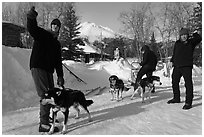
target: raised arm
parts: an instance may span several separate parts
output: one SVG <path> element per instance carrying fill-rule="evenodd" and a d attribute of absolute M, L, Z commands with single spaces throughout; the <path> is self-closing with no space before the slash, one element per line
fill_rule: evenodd
<path fill-rule="evenodd" d="M 38 40 L 42 38 L 43 38 L 43 37 L 46 32 L 47 31 L 43 29 L 39 27 L 38 27 L 37 23 L 37 19 L 36 19 L 38 15 L 39 14 L 35 11 L 35 7 L 32 7 L 28 13 L 27 14 L 27 29 L 30 34 L 34 39 Z"/>
<path fill-rule="evenodd" d="M 196 32 L 194 33 L 193 34 L 193 35 L 191 39 L 190 40 L 193 47 L 194 48 L 200 43 L 202 39 L 200 35 Z"/>

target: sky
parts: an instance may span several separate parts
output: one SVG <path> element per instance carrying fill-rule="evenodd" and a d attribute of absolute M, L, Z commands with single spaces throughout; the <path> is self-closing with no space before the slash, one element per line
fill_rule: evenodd
<path fill-rule="evenodd" d="M 142 5 L 146 3 L 148 3 L 148 1 L 138 2 L 140 1 L 135 0 L 134 2 L 130 1 L 129 3 L 127 0 L 127 2 L 123 0 L 124 1 L 118 1 L 106 2 L 108 1 L 102 2 L 75 2 L 76 6 L 76 11 L 79 17 L 80 17 L 79 21 L 82 23 L 85 22 L 89 22 L 97 24 L 95 25 L 100 25 L 104 27 L 107 27 L 111 29 L 115 32 L 123 34 L 122 33 L 124 28 L 120 20 L 119 21 L 120 13 L 124 12 L 128 12 L 132 10 L 130 9 L 136 9 Z M 165 3 L 165 1 L 161 2 L 162 1 L 149 1 L 150 4 L 151 2 L 151 9 L 153 13 L 154 14 L 158 12 L 159 13 L 161 9 L 161 5 L 159 4 Z M 155 32 L 155 36 L 157 40 L 162 40 L 157 36 L 157 32 Z M 194 2 L 192 1 L 183 1 L 186 2 Z M 183 2 L 181 0 L 178 2 Z M 170 1 L 170 2 L 174 2 L 173 1 Z M 175 2 L 177 2 L 178 1 L 174 1 Z"/>
<path fill-rule="evenodd" d="M 76 2 L 76 5 L 77 13 L 80 17 L 80 19 L 81 23 L 86 22 L 86 21 L 94 23 L 97 25 L 101 25 L 109 28 L 116 32 L 119 32 L 122 26 L 121 22 L 119 20 L 120 13 L 124 11 L 128 11 L 136 5 L 140 4 L 138 3 L 140 2 Z"/>
<path fill-rule="evenodd" d="M 76 6 L 76 12 L 80 19 L 79 21 L 82 23 L 85 22 L 89 22 L 94 23 L 97 25 L 101 25 L 109 28 L 118 33 L 122 26 L 121 22 L 119 20 L 120 13 L 124 11 L 128 11 L 132 8 L 141 4 L 145 2 L 139 2 L 136 0 L 133 1 L 135 2 L 125 2 L 124 0 L 120 1 L 119 0 L 115 1 L 107 2 L 109 1 L 102 1 L 98 2 L 92 1 L 79 1 L 79 2 L 75 0 L 66 0 L 61 2 L 74 2 Z M 41 1 L 41 0 L 38 2 L 47 2 L 49 1 Z M 49 2 L 57 2 L 51 0 Z M 32 2 L 27 0 L 26 2 Z M 14 2 L 18 2 L 16 1 L 11 1 Z"/>
<path fill-rule="evenodd" d="M 161 5 L 159 5 L 165 2 L 166 1 L 146 1 L 140 2 L 137 0 L 131 0 L 133 1 L 127 0 L 117 0 L 109 2 L 110 1 L 101 1 L 97 2 L 93 1 L 89 1 L 83 0 L 85 1 L 71 0 L 66 0 L 64 1 L 59 1 L 62 2 L 74 2 L 76 7 L 76 13 L 79 18 L 79 21 L 80 23 L 87 22 L 95 23 L 97 25 L 101 25 L 101 26 L 110 28 L 112 30 L 117 33 L 123 34 L 124 27 L 119 19 L 120 15 L 120 13 L 124 12 L 128 12 L 131 11 L 132 8 L 139 7 L 143 4 L 152 2 L 151 3 L 152 12 L 160 12 L 160 9 Z M 156 39 L 160 41 L 161 40 L 157 33 L 155 29 L 155 35 Z M 57 2 L 51 0 L 49 2 Z M 42 2 L 47 2 L 49 1 L 39 1 Z M 188 2 L 190 1 L 186 1 L 184 2 Z M 181 0 L 179 1 L 182 2 Z M 174 1 L 169 1 L 172 2 Z"/>

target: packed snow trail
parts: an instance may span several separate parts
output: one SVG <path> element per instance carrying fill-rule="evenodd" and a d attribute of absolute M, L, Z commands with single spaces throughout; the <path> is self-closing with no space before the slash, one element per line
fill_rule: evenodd
<path fill-rule="evenodd" d="M 100 95 L 91 97 L 94 101 L 94 104 L 89 107 L 93 121 L 92 122 L 88 122 L 87 116 L 84 110 L 81 110 L 82 114 L 80 119 L 74 119 L 75 112 L 71 107 L 68 123 L 68 130 L 66 134 L 73 135 L 201 135 L 202 133 L 202 82 L 201 78 L 196 78 L 194 85 L 194 95 L 193 108 L 189 110 L 183 110 L 182 107 L 184 105 L 185 95 L 185 88 L 181 88 L 181 99 L 182 103 L 176 104 L 166 104 L 167 101 L 172 98 L 172 92 L 171 87 L 157 87 L 156 93 L 152 95 L 152 99 L 150 103 L 147 99 L 145 103 L 141 103 L 141 99 L 137 94 L 134 100 L 129 100 L 132 93 L 132 89 L 124 93 L 124 99 L 118 102 L 114 101 L 110 101 L 110 94 L 106 92 Z M 7 115 L 3 116 L 2 121 L 2 135 L 39 135 L 38 129 L 39 111 L 39 107 L 32 107 L 34 108 L 25 109 L 17 111 L 11 112 Z M 62 130 L 63 115 L 59 111 L 58 116 L 59 122 L 58 127 Z"/>
<path fill-rule="evenodd" d="M 32 107 L 38 104 L 39 97 L 37 96 L 34 84 L 29 67 L 29 60 L 31 52 L 31 49 L 24 49 L 11 47 L 7 47 L 3 45 L 2 48 L 2 112 L 3 114 L 11 111 L 26 107 Z M 126 82 L 131 78 L 131 63 L 136 60 L 132 58 L 125 60 L 121 58 L 119 61 L 113 60 L 115 61 L 100 61 L 93 64 L 86 64 L 82 62 L 76 62 L 69 60 L 63 62 L 68 66 L 70 71 L 71 71 L 87 83 L 79 82 L 72 74 L 63 67 L 64 71 L 65 87 L 67 88 L 78 89 L 86 92 L 89 91 L 93 91 L 98 88 L 102 89 L 109 86 L 108 79 L 110 75 L 116 75 L 120 78 Z M 154 73 L 154 75 L 160 76 L 163 85 L 167 85 L 171 84 L 170 79 L 164 76 L 165 71 L 161 61 L 161 63 L 158 63 L 157 69 Z M 193 76 L 202 76 L 202 68 L 194 66 L 193 71 Z M 55 82 L 57 79 L 56 72 L 54 76 Z"/>
<path fill-rule="evenodd" d="M 152 102 L 141 103 L 141 98 L 137 97 L 133 100 L 129 100 L 133 90 L 124 93 L 124 100 L 117 102 L 110 101 L 110 95 L 107 90 L 109 85 L 108 80 L 108 76 L 115 74 L 126 82 L 130 77 L 131 68 L 129 64 L 123 60 L 117 61 L 102 61 L 87 65 L 88 64 L 71 61 L 64 62 L 70 67 L 68 68 L 87 83 L 87 84 L 77 81 L 77 79 L 66 70 L 64 70 L 65 78 L 65 87 L 70 88 L 83 90 L 88 98 L 94 99 L 94 104 L 89 107 L 93 120 L 92 122 L 88 122 L 84 111 L 82 111 L 82 118 L 76 120 L 74 117 L 75 112 L 71 109 L 71 111 L 68 123 L 68 134 L 79 135 L 93 134 L 104 135 L 123 134 L 132 135 L 157 134 L 161 135 L 166 134 L 202 134 L 202 79 L 202 69 L 198 67 L 194 66 L 193 70 L 194 88 L 194 95 L 193 108 L 187 111 L 181 110 L 184 103 L 168 105 L 166 102 L 172 98 L 171 81 L 170 79 L 164 76 L 165 71 L 162 66 L 154 74 L 160 77 L 163 84 L 159 87 L 154 95 L 152 95 Z M 38 100 L 28 65 L 31 50 L 16 48 L 9 48 L 2 45 L 2 128 L 2 134 L 8 134 L 13 135 L 17 134 L 22 135 L 38 135 L 39 111 Z M 8 111 L 19 109 L 23 107 L 31 107 L 28 108 L 8 113 Z M 183 87 L 182 92 L 182 101 L 184 101 L 185 92 Z M 62 122 L 62 116 L 60 112 L 58 119 Z M 62 124 L 60 123 L 58 128 L 62 129 Z M 181 85 L 184 83 L 182 78 L 181 80 Z"/>

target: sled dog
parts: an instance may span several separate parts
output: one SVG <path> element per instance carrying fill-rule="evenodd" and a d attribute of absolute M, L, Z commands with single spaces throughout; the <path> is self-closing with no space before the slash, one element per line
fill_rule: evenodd
<path fill-rule="evenodd" d="M 120 79 L 115 75 L 112 75 L 109 77 L 110 87 L 109 93 L 110 91 L 112 98 L 111 96 L 111 100 L 114 100 L 116 97 L 117 102 L 118 101 L 123 98 L 122 95 L 124 88 L 125 88 L 124 85 L 123 81 Z"/>
<path fill-rule="evenodd" d="M 91 121 L 91 116 L 89 111 L 87 107 L 93 104 L 93 100 L 86 100 L 84 93 L 78 90 L 66 89 L 55 88 L 48 90 L 46 94 L 46 99 L 53 99 L 54 101 L 53 106 L 54 106 L 52 110 L 52 126 L 50 129 L 49 134 L 55 133 L 54 132 L 55 122 L 57 114 L 57 112 L 61 111 L 64 115 L 63 127 L 62 132 L 63 134 L 66 133 L 67 129 L 67 124 L 69 112 L 69 109 L 72 105 L 73 107 L 78 109 L 78 114 L 79 116 L 79 111 L 78 107 L 79 105 L 87 112 L 88 116 L 88 120 Z"/>
<path fill-rule="evenodd" d="M 160 77 L 156 76 L 152 76 L 148 78 L 146 77 L 141 79 L 139 83 L 137 83 L 138 85 L 136 89 L 136 85 L 135 83 L 133 84 L 134 88 L 133 94 L 132 94 L 131 98 L 132 100 L 134 96 L 137 92 L 141 97 L 142 99 L 142 103 L 144 103 L 145 94 L 145 90 L 146 88 L 148 89 L 146 93 L 147 94 L 148 94 L 149 101 L 151 101 L 151 91 L 153 90 L 154 86 L 156 83 L 157 82 L 158 82 L 160 86 L 162 83 L 160 81 Z"/>

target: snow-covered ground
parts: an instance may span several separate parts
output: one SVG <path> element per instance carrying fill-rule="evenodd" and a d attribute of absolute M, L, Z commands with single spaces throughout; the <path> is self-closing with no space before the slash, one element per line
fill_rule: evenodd
<path fill-rule="evenodd" d="M 64 61 L 72 72 L 82 79 L 85 83 L 79 81 L 64 68 L 65 78 L 65 87 L 82 90 L 86 95 L 87 98 L 94 100 L 94 104 L 89 107 L 93 121 L 88 123 L 86 112 L 82 110 L 82 117 L 79 119 L 74 119 L 75 112 L 71 107 L 70 112 L 68 131 L 67 134 L 76 135 L 159 135 L 202 135 L 202 73 L 201 68 L 194 66 L 193 72 L 194 88 L 194 95 L 193 108 L 189 110 L 183 110 L 182 107 L 184 105 L 185 97 L 185 92 L 184 83 L 181 81 L 181 97 L 182 103 L 176 104 L 166 104 L 167 101 L 172 98 L 171 79 L 164 76 L 165 71 L 163 68 L 153 73 L 161 77 L 162 85 L 156 87 L 156 92 L 152 96 L 151 103 L 147 100 L 145 103 L 141 103 L 141 99 L 137 94 L 134 100 L 130 100 L 130 97 L 133 91 L 133 88 L 124 93 L 124 99 L 118 102 L 114 101 L 110 101 L 110 95 L 108 91 L 108 77 L 113 74 L 117 75 L 126 82 L 130 79 L 130 61 L 122 60 L 118 61 L 103 61 L 92 64 L 87 64 L 70 61 Z M 29 63 L 30 50 L 15 48 L 11 48 L 2 46 L 2 110 L 3 114 L 2 119 L 2 134 L 17 135 L 38 135 L 39 112 L 38 99 L 32 80 L 28 65 Z M 63 117 L 61 113 L 59 113 L 58 118 L 61 123 L 63 121 Z M 62 128 L 62 123 L 57 124 L 61 130 Z"/>

